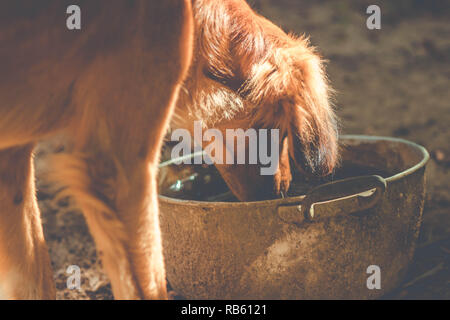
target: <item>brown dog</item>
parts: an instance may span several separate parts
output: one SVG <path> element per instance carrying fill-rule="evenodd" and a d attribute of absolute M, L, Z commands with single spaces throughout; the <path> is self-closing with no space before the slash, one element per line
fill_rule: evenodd
<path fill-rule="evenodd" d="M 256 170 L 258 166 L 222 165 L 218 167 L 232 190 L 242 199 L 256 199 L 288 188 L 290 179 L 289 153 L 295 164 L 308 173 L 326 174 L 333 169 L 337 156 L 335 119 L 328 102 L 328 89 L 320 59 L 308 45 L 307 41 L 289 36 L 268 21 L 254 13 L 243 0 L 192 0 L 169 0 L 160 1 L 128 0 L 110 2 L 45 0 L 37 1 L 18 0 L 0 3 L 0 298 L 54 298 L 55 294 L 50 265 L 34 193 L 32 150 L 37 141 L 63 130 L 73 143 L 72 153 L 58 156 L 51 173 L 52 177 L 67 186 L 64 192 L 75 197 L 83 211 L 112 284 L 115 298 L 122 299 L 144 298 L 151 299 L 166 298 L 165 277 L 158 220 L 156 180 L 159 149 L 180 90 L 173 124 L 191 129 L 193 120 L 202 120 L 208 128 L 281 128 L 281 160 L 276 176 L 262 178 Z M 69 31 L 65 26 L 65 10 L 71 4 L 78 4 L 84 13 L 82 31 Z M 183 90 L 178 88 L 187 74 Z M 190 68 L 192 49 L 194 53 Z"/>

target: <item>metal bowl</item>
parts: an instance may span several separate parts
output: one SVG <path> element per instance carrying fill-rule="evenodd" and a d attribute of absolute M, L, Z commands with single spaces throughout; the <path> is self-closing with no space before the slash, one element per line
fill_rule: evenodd
<path fill-rule="evenodd" d="M 188 299 L 367 299 L 380 297 L 397 286 L 405 274 L 413 256 L 420 228 L 425 194 L 424 170 L 430 155 L 423 147 L 403 139 L 361 136 L 342 136 L 342 158 L 356 164 L 368 165 L 391 173 L 390 177 L 362 176 L 339 180 L 316 187 L 305 195 L 282 199 L 253 202 L 208 202 L 183 200 L 160 196 L 160 217 L 167 277 L 174 290 Z M 379 266 L 381 280 L 381 289 L 371 288 L 367 284 L 370 273 L 370 266 Z"/>

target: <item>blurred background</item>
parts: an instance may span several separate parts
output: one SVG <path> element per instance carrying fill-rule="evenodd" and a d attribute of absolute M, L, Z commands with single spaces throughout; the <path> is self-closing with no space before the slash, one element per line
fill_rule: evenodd
<path fill-rule="evenodd" d="M 450 107 L 450 0 L 399 0 L 381 1 L 359 0 L 249 0 L 250 4 L 259 12 L 287 31 L 310 35 L 312 43 L 328 61 L 328 71 L 331 82 L 337 92 L 335 102 L 337 113 L 341 120 L 342 133 L 390 136 L 408 139 L 425 146 L 432 156 L 427 169 L 427 195 L 419 243 L 414 262 L 404 283 L 395 291 L 385 298 L 400 299 L 450 299 Z M 44 216 L 45 230 L 56 275 L 59 299 L 108 299 L 112 297 L 107 279 L 101 272 L 92 241 L 82 218 L 69 199 L 55 200 L 54 195 L 55 189 L 39 179 L 39 202 Z M 82 291 L 66 290 L 66 269 L 71 263 L 82 267 Z M 381 30 L 368 30 L 366 26 L 366 8 L 374 3 L 381 7 Z M 37 152 L 36 162 L 38 175 L 47 155 L 61 148 L 57 140 L 41 146 Z"/>

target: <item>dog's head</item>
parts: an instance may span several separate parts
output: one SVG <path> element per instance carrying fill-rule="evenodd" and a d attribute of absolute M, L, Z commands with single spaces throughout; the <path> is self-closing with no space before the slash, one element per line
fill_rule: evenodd
<path fill-rule="evenodd" d="M 224 163 L 227 152 L 234 151 L 235 162 L 240 151 L 238 142 L 233 150 L 225 144 L 228 129 L 241 129 L 244 133 L 249 129 L 256 129 L 258 133 L 263 129 L 278 129 L 278 134 L 257 135 L 256 140 L 248 138 L 240 148 L 245 148 L 246 164 L 224 164 L 216 165 L 231 189 L 240 200 L 254 200 L 273 197 L 288 189 L 291 178 L 290 162 L 305 174 L 321 176 L 330 174 L 336 165 L 338 153 L 337 140 L 337 125 L 334 112 L 329 102 L 330 91 L 321 59 L 305 38 L 298 38 L 288 35 L 265 19 L 257 15 L 242 1 L 232 0 L 220 2 L 205 0 L 197 0 L 194 6 L 196 26 L 196 38 L 195 55 L 190 74 L 180 95 L 174 122 L 191 129 L 193 120 L 202 120 L 205 127 L 218 129 L 224 138 Z M 269 151 L 268 155 L 277 155 L 274 173 L 267 175 L 261 174 L 261 168 L 268 165 L 258 157 L 258 164 L 250 164 L 250 154 L 256 149 L 259 157 L 264 143 Z"/>

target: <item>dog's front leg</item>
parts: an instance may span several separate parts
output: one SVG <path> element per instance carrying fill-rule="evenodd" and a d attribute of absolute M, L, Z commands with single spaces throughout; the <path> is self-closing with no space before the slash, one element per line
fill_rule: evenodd
<path fill-rule="evenodd" d="M 83 212 L 94 240 L 104 268 L 110 279 L 115 299 L 166 299 L 166 285 L 158 218 L 156 179 L 156 168 L 138 154 L 133 154 L 126 148 L 120 148 L 116 145 L 115 150 L 121 149 L 130 161 L 125 160 L 114 156 L 114 152 L 98 153 L 92 149 L 88 151 L 66 155 L 57 155 L 54 160 L 58 181 L 65 181 L 68 187 L 65 191 L 75 197 Z"/>
<path fill-rule="evenodd" d="M 23 146 L 0 151 L 0 299 L 55 299 L 55 290 L 47 247 L 44 239 L 39 210 L 36 200 L 35 193 L 32 153 L 33 145 Z"/>

